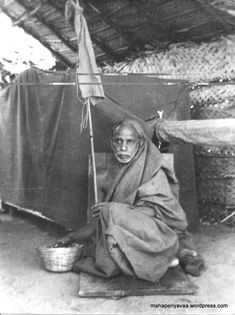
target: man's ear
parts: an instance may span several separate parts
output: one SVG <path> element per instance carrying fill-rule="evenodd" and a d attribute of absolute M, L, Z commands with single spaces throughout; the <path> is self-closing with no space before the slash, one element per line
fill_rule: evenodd
<path fill-rule="evenodd" d="M 139 142 L 139 146 L 142 146 L 143 145 L 145 140 L 143 139 L 145 138 L 140 137 Z"/>
<path fill-rule="evenodd" d="M 114 151 L 113 138 L 111 138 L 110 143 L 110 145 L 113 151 Z"/>

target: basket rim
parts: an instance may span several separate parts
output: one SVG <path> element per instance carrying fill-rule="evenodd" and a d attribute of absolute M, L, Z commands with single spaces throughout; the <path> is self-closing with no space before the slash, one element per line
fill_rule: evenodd
<path fill-rule="evenodd" d="M 59 250 L 68 250 L 81 248 L 85 245 L 81 244 L 77 244 L 75 243 L 70 246 L 68 247 L 54 247 L 50 245 L 42 245 L 37 247 L 38 250 L 56 250 L 54 251 Z"/>

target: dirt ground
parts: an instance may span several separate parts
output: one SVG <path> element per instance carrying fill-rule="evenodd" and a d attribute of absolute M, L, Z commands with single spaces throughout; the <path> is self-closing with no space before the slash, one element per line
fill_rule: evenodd
<path fill-rule="evenodd" d="M 75 314 L 235 314 L 235 228 L 219 225 L 214 226 L 204 225 L 200 226 L 199 231 L 195 235 L 199 250 L 205 258 L 207 267 L 203 275 L 199 278 L 189 277 L 198 288 L 196 295 L 161 296 L 129 297 L 117 300 L 100 298 L 91 299 L 78 297 L 79 283 L 79 275 L 73 272 L 59 273 L 48 272 L 43 269 L 36 251 L 37 247 L 48 243 L 58 238 L 63 232 L 53 228 L 27 216 L 17 214 L 13 218 L 7 214 L 0 214 L 0 313 Z M 205 304 L 227 304 L 227 307 L 208 308 Z M 197 304 L 197 307 L 191 308 L 191 304 Z M 188 303 L 189 308 L 182 308 Z M 179 309 L 176 304 L 181 305 Z M 151 308 L 151 304 L 156 305 Z M 165 309 L 167 303 L 169 307 Z"/>

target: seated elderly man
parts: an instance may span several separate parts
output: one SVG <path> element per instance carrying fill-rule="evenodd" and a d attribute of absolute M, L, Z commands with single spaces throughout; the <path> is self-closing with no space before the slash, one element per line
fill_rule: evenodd
<path fill-rule="evenodd" d="M 195 276 L 199 276 L 204 262 L 195 250 L 193 242 L 188 232 L 186 216 L 178 201 L 178 183 L 173 170 L 168 167 L 158 149 L 148 138 L 139 124 L 132 120 L 127 120 L 114 125 L 111 143 L 113 151 L 112 166 L 103 176 L 101 188 L 104 201 L 94 205 L 92 209 L 93 217 L 97 219 L 60 240 L 60 243 L 64 244 L 72 240 L 81 242 L 87 239 L 94 240 L 94 251 L 87 256 L 85 250 L 82 258 L 74 264 L 74 271 L 82 271 L 104 277 L 110 277 L 120 274 L 133 276 L 153 282 L 157 282 L 170 267 L 176 266 L 179 262 L 185 271 Z"/>

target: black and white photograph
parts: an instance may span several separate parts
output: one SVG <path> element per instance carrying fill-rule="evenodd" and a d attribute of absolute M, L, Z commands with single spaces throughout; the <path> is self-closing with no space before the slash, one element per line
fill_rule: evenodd
<path fill-rule="evenodd" d="M 235 24 L 235 0 L 0 0 L 0 315 L 25 314 L 191 314 L 235 314 Z"/>

